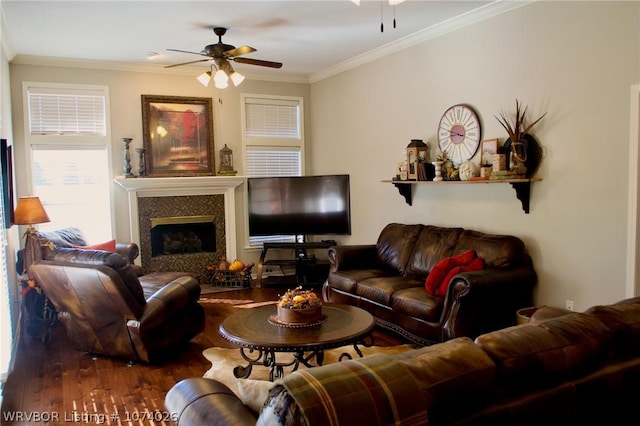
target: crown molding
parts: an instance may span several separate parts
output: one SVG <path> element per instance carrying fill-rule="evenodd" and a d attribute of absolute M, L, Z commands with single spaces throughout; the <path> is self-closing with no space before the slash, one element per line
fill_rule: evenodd
<path fill-rule="evenodd" d="M 108 61 L 50 57 L 26 55 L 17 55 L 10 61 L 11 64 L 41 66 L 64 67 L 70 68 L 93 69 L 116 71 L 166 74 L 173 75 L 182 75 L 195 76 L 202 73 L 202 68 L 186 66 L 175 68 L 165 68 L 162 64 Z M 282 73 L 274 74 L 255 72 L 248 72 L 242 71 L 246 78 L 250 80 L 257 80 L 290 83 L 309 84 L 308 76 Z"/>
<path fill-rule="evenodd" d="M 451 32 L 482 21 L 492 17 L 529 4 L 539 0 L 496 0 L 479 8 L 474 10 L 439 23 L 370 51 L 352 58 L 313 74 L 309 75 L 309 82 L 314 83 L 373 61 L 426 41 L 430 40 Z"/>

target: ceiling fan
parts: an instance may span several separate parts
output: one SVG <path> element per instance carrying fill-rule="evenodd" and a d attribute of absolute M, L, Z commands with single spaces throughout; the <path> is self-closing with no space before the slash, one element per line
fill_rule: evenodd
<path fill-rule="evenodd" d="M 198 79 L 203 85 L 207 86 L 212 75 L 213 67 L 216 68 L 214 79 L 217 88 L 227 88 L 229 76 L 237 87 L 245 78 L 233 69 L 229 61 L 246 64 L 262 66 L 272 68 L 281 68 L 283 64 L 279 62 L 268 61 L 250 58 L 239 57 L 254 52 L 255 48 L 245 45 L 236 48 L 235 46 L 223 43 L 222 38 L 226 33 L 227 29 L 223 27 L 214 27 L 213 31 L 218 37 L 218 42 L 214 44 L 209 44 L 200 52 L 194 52 L 176 49 L 168 49 L 166 50 L 177 52 L 193 54 L 205 57 L 206 58 L 165 66 L 165 68 L 169 68 L 196 63 L 213 61 L 211 70 L 199 76 Z"/>

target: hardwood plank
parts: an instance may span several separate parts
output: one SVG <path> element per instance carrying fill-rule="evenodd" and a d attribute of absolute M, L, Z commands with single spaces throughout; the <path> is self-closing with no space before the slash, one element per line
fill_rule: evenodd
<path fill-rule="evenodd" d="M 61 423 L 78 422 L 120 425 L 170 425 L 163 421 L 155 421 L 164 410 L 164 398 L 168 390 L 177 382 L 188 377 L 200 377 L 210 368 L 210 364 L 201 353 L 206 349 L 214 346 L 232 348 L 237 347 L 221 337 L 218 328 L 223 319 L 238 309 L 234 303 L 275 301 L 285 290 L 281 288 L 264 288 L 235 290 L 207 295 L 201 301 L 206 313 L 205 330 L 186 345 L 174 356 L 157 365 L 139 363 L 129 367 L 126 360 L 98 357 L 75 350 L 68 340 L 63 326 L 58 323 L 53 326 L 51 344 L 45 346 L 41 340 L 25 334 L 19 342 L 15 367 L 5 384 L 0 423 L 4 425 L 50 425 L 56 422 L 10 421 L 6 416 L 15 412 L 58 414 Z M 386 346 L 408 343 L 399 337 L 377 329 L 374 334 L 375 345 Z M 226 303 L 205 303 L 213 299 Z M 111 417 L 116 412 L 120 418 Z"/>

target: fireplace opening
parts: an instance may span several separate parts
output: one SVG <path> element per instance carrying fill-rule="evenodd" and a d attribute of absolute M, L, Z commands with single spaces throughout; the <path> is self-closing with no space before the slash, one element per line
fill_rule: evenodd
<path fill-rule="evenodd" d="M 183 216 L 179 217 L 170 217 L 150 218 L 151 238 L 151 257 L 165 255 L 185 254 L 209 252 L 214 253 L 216 250 L 215 224 L 213 216 Z"/>

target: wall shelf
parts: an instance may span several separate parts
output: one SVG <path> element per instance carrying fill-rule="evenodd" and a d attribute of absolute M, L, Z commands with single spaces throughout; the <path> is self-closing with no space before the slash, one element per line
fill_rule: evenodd
<path fill-rule="evenodd" d="M 407 204 L 412 205 L 413 189 L 415 185 L 477 185 L 510 184 L 514 189 L 516 193 L 516 197 L 521 201 L 523 211 L 527 214 L 529 213 L 530 201 L 531 183 L 540 181 L 543 179 L 535 178 L 526 178 L 524 179 L 485 180 L 463 181 L 441 181 L 437 182 L 431 181 L 408 181 L 384 180 L 381 182 L 393 184 L 404 198 Z"/>

